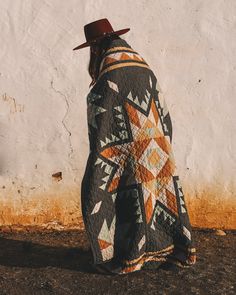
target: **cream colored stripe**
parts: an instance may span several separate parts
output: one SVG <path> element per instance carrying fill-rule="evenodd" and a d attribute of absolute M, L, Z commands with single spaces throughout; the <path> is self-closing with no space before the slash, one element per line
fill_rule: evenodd
<path fill-rule="evenodd" d="M 135 259 L 131 260 L 126 260 L 124 261 L 127 265 L 132 264 L 136 262 L 142 258 L 143 256 L 148 255 L 154 255 L 160 253 L 160 254 L 169 250 L 173 249 L 174 247 L 173 243 L 172 245 L 171 245 L 166 248 L 159 251 L 151 252 L 145 252 L 139 257 Z"/>
<path fill-rule="evenodd" d="M 140 260 L 146 253 L 144 252 L 141 256 L 135 259 L 131 260 L 125 260 L 124 263 L 128 264 L 126 265 L 132 264 Z"/>
<path fill-rule="evenodd" d="M 166 261 L 166 258 L 164 257 L 150 257 L 150 259 L 148 258 L 144 261 L 145 263 L 149 261 Z"/>
<path fill-rule="evenodd" d="M 98 79 L 105 73 L 112 70 L 123 67 L 130 66 L 136 66 L 148 68 L 150 69 L 150 67 L 146 64 L 142 64 L 134 62 L 129 62 L 131 63 L 120 63 L 109 67 L 102 71 L 99 76 Z"/>
<path fill-rule="evenodd" d="M 168 250 L 170 250 L 174 248 L 174 245 L 173 244 L 171 245 L 166 248 L 159 251 L 151 252 L 146 252 L 147 255 L 156 254 L 160 253 L 165 252 Z"/>
<path fill-rule="evenodd" d="M 124 50 L 132 52 L 136 53 L 135 52 L 133 49 L 126 47 L 114 47 L 106 51 L 106 55 L 107 57 L 107 53 L 108 53 L 119 50 Z"/>
<path fill-rule="evenodd" d="M 147 258 L 142 258 L 141 262 L 140 260 L 139 263 L 135 266 L 139 265 L 139 270 L 140 268 L 140 266 L 141 268 L 143 264 L 149 261 L 161 261 L 165 262 L 166 260 L 166 258 L 162 257 L 159 258 L 155 257 L 151 257 Z M 125 272 L 129 272 L 129 268 L 130 269 L 133 267 L 131 266 L 127 265 L 129 266 L 125 266 L 123 270 L 121 271 Z M 131 270 L 131 272 L 135 271 L 136 269 L 135 270 Z"/>

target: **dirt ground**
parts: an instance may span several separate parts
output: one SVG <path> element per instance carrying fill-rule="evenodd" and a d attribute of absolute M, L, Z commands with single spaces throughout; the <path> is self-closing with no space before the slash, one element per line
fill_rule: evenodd
<path fill-rule="evenodd" d="M 162 269 L 150 270 L 143 270 L 121 276 L 98 274 L 91 268 L 88 262 L 92 257 L 86 235 L 83 230 L 59 231 L 48 230 L 41 232 L 34 231 L 10 232 L 0 231 L 0 295 L 55 294 L 75 295 L 80 294 L 160 294 L 236 294 L 236 231 L 226 231 L 227 236 L 218 236 L 211 230 L 200 230 L 194 229 L 194 236 L 198 253 L 197 263 L 194 267 L 186 269 L 179 268 L 170 270 Z"/>

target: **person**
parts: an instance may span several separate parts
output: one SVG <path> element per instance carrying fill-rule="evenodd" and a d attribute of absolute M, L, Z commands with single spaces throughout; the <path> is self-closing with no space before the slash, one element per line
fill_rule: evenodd
<path fill-rule="evenodd" d="M 166 264 L 182 267 L 190 267 L 196 263 L 196 250 L 183 190 L 178 174 L 172 149 L 172 123 L 170 115 L 156 76 L 142 56 L 128 44 L 128 42 L 119 36 L 127 32 L 130 28 L 115 31 L 108 20 L 104 18 L 88 24 L 84 26 L 84 31 L 87 41 L 73 49 L 76 50 L 90 46 L 90 58 L 88 70 L 92 80 L 90 84 L 91 89 L 87 96 L 87 110 L 89 145 L 89 153 L 83 178 L 81 184 L 81 205 L 83 220 L 90 244 L 93 257 L 92 265 L 98 271 L 102 273 L 123 275 L 143 269 L 155 269 Z"/>

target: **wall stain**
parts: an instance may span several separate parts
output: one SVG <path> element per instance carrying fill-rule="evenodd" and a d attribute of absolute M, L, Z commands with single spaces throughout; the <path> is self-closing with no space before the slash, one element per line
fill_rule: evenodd
<path fill-rule="evenodd" d="M 29 188 L 31 195 L 24 199 L 18 200 L 12 190 L 6 193 L 6 187 L 4 190 L 4 198 L 0 197 L 0 227 L 20 228 L 33 227 L 37 227 L 42 229 L 53 228 L 57 230 L 80 228 L 84 228 L 83 220 L 81 212 L 80 195 L 80 188 L 76 187 L 65 190 L 59 192 L 57 186 L 60 185 L 55 183 L 53 188 L 46 192 L 39 193 L 36 189 Z M 223 199 L 220 194 L 216 195 L 216 190 L 204 190 L 200 193 L 195 194 L 185 189 L 185 200 L 189 214 L 191 223 L 193 227 L 203 228 L 236 229 L 236 201 L 235 197 L 225 194 Z"/>
<path fill-rule="evenodd" d="M 52 176 L 55 181 L 59 181 L 62 180 L 62 172 L 57 172 L 53 174 L 52 175 Z"/>
<path fill-rule="evenodd" d="M 24 112 L 24 105 L 18 104 L 15 99 L 16 98 L 14 98 L 10 96 L 5 93 L 2 96 L 1 94 L 1 98 L 3 101 L 8 103 L 10 107 L 10 113 L 12 114 L 18 112 Z"/>
<path fill-rule="evenodd" d="M 202 189 L 194 192 L 189 189 L 185 188 L 185 200 L 189 213 L 190 219 L 192 226 L 201 228 L 222 229 L 236 229 L 236 201 L 235 194 L 232 190 L 223 189 L 224 186 L 216 185 L 212 187 L 211 185 L 207 185 Z"/>

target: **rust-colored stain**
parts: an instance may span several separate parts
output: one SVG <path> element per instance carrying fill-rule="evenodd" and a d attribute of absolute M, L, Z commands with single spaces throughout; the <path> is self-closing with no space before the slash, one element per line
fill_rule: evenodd
<path fill-rule="evenodd" d="M 236 229 L 236 201 L 235 194 L 231 191 L 225 190 L 218 185 L 215 185 L 212 189 L 211 185 L 207 185 L 204 189 L 198 190 L 197 192 L 193 192 L 189 189 L 185 188 L 185 199 L 189 213 L 192 226 L 203 228 L 211 228 L 232 229 Z"/>
<path fill-rule="evenodd" d="M 34 226 L 43 228 L 47 228 L 51 227 L 60 230 L 74 228 L 84 228 L 81 212 L 80 197 L 80 188 L 78 187 L 64 189 L 61 192 L 58 186 L 62 184 L 55 183 L 47 193 L 42 191 L 40 194 L 36 188 L 33 190 L 29 188 L 30 195 L 18 197 L 23 192 L 17 188 L 11 188 L 11 191 L 7 191 L 7 186 L 2 191 L 3 196 L 0 200 L 0 226 L 9 226 L 13 227 L 28 226 Z M 206 228 L 236 229 L 236 199 L 231 195 L 227 196 L 227 194 L 222 195 L 217 193 L 217 189 L 205 189 L 200 192 L 195 193 L 191 192 L 185 188 L 184 190 L 186 203 L 190 217 L 191 224 L 195 227 Z"/>

